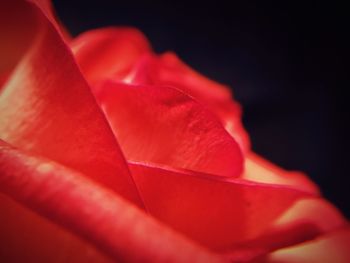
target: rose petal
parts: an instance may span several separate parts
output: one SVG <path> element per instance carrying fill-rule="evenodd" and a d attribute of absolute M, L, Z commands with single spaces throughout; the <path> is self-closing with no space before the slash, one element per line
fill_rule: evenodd
<path fill-rule="evenodd" d="M 270 251 L 297 244 L 313 239 L 328 232 L 342 228 L 348 224 L 347 220 L 345 219 L 337 209 L 325 200 L 320 198 L 306 198 L 297 201 L 274 222 L 272 226 L 266 229 L 263 234 L 257 238 L 244 243 L 240 245 L 240 250 L 244 249 L 248 251 L 258 251 L 266 253 Z"/>
<path fill-rule="evenodd" d="M 127 201 L 93 182 L 80 174 L 58 164 L 23 153 L 3 143 L 0 143 L 0 191 L 52 221 L 93 244 L 117 261 L 128 262 L 225 262 L 220 257 L 213 254 L 160 224 Z"/>
<path fill-rule="evenodd" d="M 1 36 L 0 47 L 0 73 L 1 79 L 0 83 L 6 79 L 8 74 L 12 71 L 29 46 L 37 29 L 37 20 L 35 15 L 31 11 L 29 6 L 24 4 L 22 0 L 1 1 L 0 18 L 0 32 Z"/>
<path fill-rule="evenodd" d="M 292 247 L 279 250 L 273 253 L 267 258 L 266 262 L 291 263 L 333 262 L 340 263 L 346 263 L 350 262 L 350 228 L 349 227 L 333 232 L 332 232 L 313 241 L 308 242 Z"/>
<path fill-rule="evenodd" d="M 87 80 L 92 84 L 109 78 L 116 79 L 121 79 L 126 76 L 137 61 L 143 54 L 151 52 L 151 48 L 147 40 L 139 30 L 133 28 L 121 27 L 111 28 L 105 28 L 87 31 L 80 35 L 72 41 L 71 46 L 77 61 L 83 72 Z"/>
<path fill-rule="evenodd" d="M 319 196 L 320 194 L 318 188 L 307 177 L 300 173 L 286 171 L 269 162 L 256 154 L 251 152 L 247 154 L 245 162 L 245 170 L 243 178 L 256 182 L 263 183 L 267 183 L 271 185 L 281 185 L 310 193 L 317 197 L 300 199 L 290 207 L 268 228 L 261 235 L 246 242 L 240 244 L 240 246 L 235 248 L 235 255 L 243 253 L 243 255 L 255 255 L 258 250 L 260 255 L 285 246 L 289 246 L 312 239 L 320 235 L 343 226 L 347 223 L 345 219 L 337 209 Z"/>
<path fill-rule="evenodd" d="M 310 194 L 286 187 L 247 182 L 246 181 L 175 170 L 167 168 L 161 168 L 139 163 L 128 163 L 148 211 L 157 218 L 204 245 L 219 251 L 228 251 L 244 241 L 257 237 L 297 200 Z"/>
<path fill-rule="evenodd" d="M 156 163 L 178 168 L 182 168 L 225 176 L 239 176 L 242 170 L 242 154 L 236 142 L 223 128 L 217 119 L 208 111 L 198 103 L 186 95 L 179 91 L 169 87 L 145 86 L 137 86 L 107 81 L 96 91 L 95 95 L 106 115 L 125 155 L 127 160 Z"/>
<path fill-rule="evenodd" d="M 313 194 L 319 195 L 320 193 L 318 186 L 314 183 L 306 176 L 300 172 L 292 172 L 284 170 L 276 165 L 263 158 L 252 152 L 246 153 L 245 164 L 245 168 L 242 177 L 247 180 L 264 183 L 284 185 L 288 186 L 312 193 Z"/>
<path fill-rule="evenodd" d="M 137 84 L 147 84 L 173 86 L 192 96 L 205 105 L 217 115 L 226 129 L 237 141 L 245 153 L 250 147 L 249 138 L 241 123 L 241 109 L 239 104 L 233 100 L 228 87 L 213 81 L 196 72 L 184 63 L 172 52 L 168 52 L 160 56 L 148 55 L 143 57 L 135 67 L 129 78 L 132 78 L 131 82 Z"/>
<path fill-rule="evenodd" d="M 51 0 L 27 0 L 25 1 L 30 2 L 34 4 L 39 8 L 42 13 L 51 23 L 55 28 L 57 33 L 61 36 L 63 40 L 70 41 L 71 37 L 69 33 L 57 16 L 53 7 L 52 2 Z"/>
<path fill-rule="evenodd" d="M 1 235 L 0 242 L 0 257 L 3 262 L 48 262 L 52 263 L 67 262 L 79 262 L 83 263 L 88 262 L 92 263 L 97 262 L 101 263 L 113 262 L 90 244 L 67 231 L 65 229 L 54 224 L 45 218 L 22 206 L 17 203 L 3 194 L 0 194 L 0 231 Z"/>
<path fill-rule="evenodd" d="M 0 138 L 18 147 L 31 151 L 36 154 L 48 157 L 67 166 L 78 170 L 136 203 L 141 204 L 137 191 L 128 170 L 124 158 L 105 118 L 80 72 L 69 49 L 53 25 L 38 6 L 23 2 L 24 9 L 36 15 L 40 26 L 37 31 L 36 38 L 25 57 L 21 61 L 5 87 L 0 97 Z M 20 30 L 17 34 L 21 34 Z"/>
<path fill-rule="evenodd" d="M 307 222 L 317 226 L 320 231 L 324 232 L 328 232 L 340 227 L 344 226 L 347 222 L 341 213 L 334 206 L 324 199 L 318 198 L 311 198 L 307 199 L 304 199 L 297 202 L 284 213 L 282 217 L 278 219 L 275 223 L 275 227 L 284 227 L 293 224 L 297 224 L 301 222 Z"/>

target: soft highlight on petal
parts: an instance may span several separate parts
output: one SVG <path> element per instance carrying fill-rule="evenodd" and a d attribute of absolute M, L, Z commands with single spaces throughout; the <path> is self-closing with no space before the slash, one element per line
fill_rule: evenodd
<path fill-rule="evenodd" d="M 266 261 L 272 263 L 318 263 L 322 262 L 327 263 L 327 262 L 346 263 L 350 262 L 350 226 L 345 228 L 337 231 L 331 232 L 326 235 L 319 238 L 315 240 L 308 242 L 292 247 L 279 250 L 275 252 L 268 256 Z"/>
<path fill-rule="evenodd" d="M 161 164 L 176 168 L 180 168 L 230 177 L 236 177 L 241 174 L 243 161 L 241 150 L 235 140 L 227 133 L 214 115 L 200 104 L 185 94 L 175 89 L 169 87 L 149 86 L 142 85 L 138 86 L 108 81 L 95 90 L 95 94 L 119 142 L 127 160 Z"/>
<path fill-rule="evenodd" d="M 138 63 L 130 74 L 131 82 L 137 84 L 165 85 L 175 87 L 192 96 L 211 110 L 221 121 L 226 130 L 236 139 L 244 152 L 248 151 L 250 144 L 248 135 L 241 122 L 241 109 L 239 104 L 232 99 L 231 93 L 229 88 L 205 77 L 192 69 L 183 62 L 172 52 L 168 52 L 160 56 L 150 54 L 143 57 Z"/>
<path fill-rule="evenodd" d="M 241 243 L 258 237 L 297 200 L 304 198 L 310 194 L 290 188 L 279 186 L 255 183 L 240 180 L 202 174 L 152 166 L 140 163 L 129 163 L 131 171 L 148 211 L 157 218 L 202 244 L 217 251 L 226 252 L 233 250 Z"/>
<path fill-rule="evenodd" d="M 241 244 L 240 249 L 244 249 L 250 251 L 256 251 L 267 253 L 281 248 L 295 245 L 321 237 L 329 232 L 335 231 L 347 226 L 348 222 L 336 208 L 323 199 L 315 197 L 311 198 L 305 198 L 298 200 L 283 213 L 280 217 L 275 220 L 272 225 L 265 230 L 258 238 L 250 240 Z"/>
<path fill-rule="evenodd" d="M 64 227 L 80 237 L 86 240 L 117 261 L 128 262 L 227 262 L 222 258 L 213 254 L 162 225 L 141 211 L 135 206 L 114 193 L 103 188 L 82 175 L 56 163 L 32 156 L 17 150 L 4 143 L 0 143 L 0 191 L 43 216 L 48 218 L 57 224 Z"/>
<path fill-rule="evenodd" d="M 49 158 L 80 171 L 105 186 L 114 190 L 130 200 L 142 206 L 135 186 L 130 175 L 123 156 L 113 134 L 88 85 L 79 70 L 69 49 L 57 29 L 47 18 L 40 8 L 33 4 L 23 2 L 22 5 L 38 19 L 39 25 L 35 38 L 27 52 L 20 62 L 4 87 L 0 97 L 0 138 L 15 146 Z"/>
<path fill-rule="evenodd" d="M 139 30 L 133 28 L 123 27 L 108 27 L 110 28 L 105 28 L 87 31 L 80 35 L 71 42 L 70 45 L 77 61 L 84 75 L 91 85 L 107 79 L 112 79 L 116 80 L 125 78 L 127 76 L 134 65 L 142 55 L 151 52 L 151 48 L 147 40 Z"/>
<path fill-rule="evenodd" d="M 273 184 L 284 185 L 312 193 L 313 194 L 319 195 L 320 193 L 318 186 L 310 180 L 307 176 L 300 172 L 288 171 L 285 170 L 272 163 L 258 155 L 250 151 L 246 156 L 245 161 L 245 168 L 242 177 L 247 180 L 264 183 Z"/>
<path fill-rule="evenodd" d="M 38 28 L 38 23 L 36 15 L 32 11 L 29 5 L 23 4 L 23 0 L 6 0 L 1 2 L 0 17 L 0 33 L 1 37 L 0 46 L 0 84 L 4 83 L 8 76 L 22 57 L 30 45 L 33 40 L 35 32 Z"/>

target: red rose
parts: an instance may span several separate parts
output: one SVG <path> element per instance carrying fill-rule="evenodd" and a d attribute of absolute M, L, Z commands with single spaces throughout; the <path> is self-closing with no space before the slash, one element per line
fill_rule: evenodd
<path fill-rule="evenodd" d="M 8 1 L 1 4 L 0 30 L 2 38 L 0 45 L 1 56 L 0 73 L 0 208 L 0 262 L 11 262 L 222 262 L 350 262 L 350 232 L 347 221 L 334 207 L 321 197 L 317 187 L 302 173 L 285 171 L 253 153 L 250 149 L 248 137 L 240 121 L 240 108 L 226 87 L 208 79 L 189 68 L 172 53 L 156 55 L 143 35 L 133 28 L 106 28 L 89 31 L 72 40 L 54 17 L 48 2 L 37 0 L 27 1 Z"/>

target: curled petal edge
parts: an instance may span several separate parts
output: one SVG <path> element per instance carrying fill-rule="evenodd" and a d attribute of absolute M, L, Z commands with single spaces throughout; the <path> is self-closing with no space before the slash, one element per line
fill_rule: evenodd
<path fill-rule="evenodd" d="M 0 142 L 0 191 L 25 206 L 30 208 L 45 217 L 60 225 L 93 244 L 102 251 L 114 259 L 126 262 L 172 262 L 226 262 L 225 259 L 212 253 L 175 232 L 158 222 L 141 211 L 132 204 L 115 194 L 91 181 L 77 172 L 50 161 L 32 156 L 13 148 L 4 142 Z"/>

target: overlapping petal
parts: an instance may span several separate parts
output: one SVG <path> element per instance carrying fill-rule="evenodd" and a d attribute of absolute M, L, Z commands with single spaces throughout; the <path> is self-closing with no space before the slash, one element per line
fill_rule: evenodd
<path fill-rule="evenodd" d="M 30 45 L 38 27 L 37 18 L 28 5 L 23 4 L 23 1 L 19 0 L 14 0 L 12 1 L 2 1 L 0 13 L 0 34 L 1 32 L 0 51 L 1 56 L 0 65 L 0 89 L 1 91 L 1 86 L 5 81 L 18 62 L 22 57 Z"/>
<path fill-rule="evenodd" d="M 346 263 L 350 261 L 350 227 L 346 227 L 337 231 L 331 232 L 315 240 L 291 247 L 279 250 L 271 254 L 267 257 L 266 261 L 272 263 L 312 263 L 327 262 Z"/>
<path fill-rule="evenodd" d="M 77 62 L 81 68 L 84 75 L 91 85 L 107 79 L 115 79 L 113 80 L 124 79 L 130 72 L 130 71 L 140 58 L 143 55 L 151 52 L 151 48 L 146 38 L 137 29 L 124 27 L 112 27 L 108 28 L 104 28 L 88 31 L 80 35 L 72 41 L 70 45 L 75 56 Z"/>
<path fill-rule="evenodd" d="M 169 229 L 142 212 L 137 207 L 110 191 L 106 190 L 84 176 L 58 164 L 41 158 L 36 157 L 15 149 L 4 143 L 0 142 L 0 192 L 12 198 L 21 204 L 67 229 L 76 235 L 86 240 L 118 262 L 226 262 L 223 258 L 213 254 Z M 44 224 L 43 229 L 35 223 L 42 223 L 43 220 L 34 218 L 33 214 L 29 214 L 28 219 L 32 221 L 34 229 L 38 229 L 37 238 L 46 238 L 39 236 L 47 229 L 56 236 L 48 238 L 59 242 L 63 241 L 58 229 L 52 226 L 47 228 Z M 68 241 L 78 248 L 77 254 L 82 251 L 81 242 L 69 236 Z M 46 246 L 49 248 L 54 244 L 43 244 L 43 250 Z M 45 251 L 42 256 L 47 256 Z M 7 242 L 3 238 L 1 242 Z M 30 247 L 30 243 L 25 244 Z"/>
<path fill-rule="evenodd" d="M 241 122 L 241 109 L 239 104 L 233 99 L 229 88 L 223 85 L 209 79 L 193 70 L 179 59 L 174 53 L 169 52 L 160 56 L 156 56 L 151 54 L 145 55 L 138 63 L 128 77 L 130 82 L 138 84 L 166 85 L 175 87 L 192 96 L 205 105 L 216 114 L 221 121 L 226 130 L 236 139 L 244 152 L 248 151 L 250 145 L 249 138 Z"/>
<path fill-rule="evenodd" d="M 262 260 L 269 262 L 350 262 L 350 234 L 347 220 L 330 204 L 321 198 L 317 186 L 301 173 L 287 172 L 249 151 L 249 139 L 241 123 L 241 110 L 226 87 L 202 76 L 183 63 L 172 52 L 157 56 L 153 54 L 147 40 L 139 31 L 129 28 L 107 28 L 86 32 L 71 42 L 52 12 L 50 2 L 45 0 L 20 1 L 12 0 L 1 5 L 0 34 L 5 37 L 0 44 L 1 59 L 0 68 L 0 138 L 26 151 L 18 150 L 0 141 L 0 258 L 21 261 L 41 261 L 108 262 L 112 260 L 132 262 L 223 262 L 229 258 L 235 262 Z M 114 134 L 119 140 L 145 205 L 151 214 L 187 237 L 182 236 L 145 214 L 118 194 L 141 206 L 141 200 Z M 91 91 L 90 85 L 111 126 L 111 130 Z M 208 250 L 224 253 L 219 257 Z M 186 238 L 198 241 L 203 247 Z M 243 174 L 243 153 L 245 157 Z"/>
<path fill-rule="evenodd" d="M 311 195 L 289 187 L 256 183 L 236 179 L 226 178 L 179 170 L 157 167 L 139 163 L 129 163 L 131 170 L 146 206 L 150 213 L 173 227 L 177 230 L 184 233 L 190 237 L 211 248 L 221 252 L 233 250 L 237 246 L 244 242 L 258 237 L 284 212 L 297 200 Z"/>
<path fill-rule="evenodd" d="M 49 19 L 48 8 L 43 0 L 43 5 L 39 5 L 23 2 L 19 5 L 37 19 L 38 25 L 27 53 L 22 58 L 4 88 L 0 97 L 0 138 L 18 147 L 49 158 L 82 172 L 107 187 L 113 189 L 130 200 L 141 205 L 137 191 L 128 170 L 126 163 L 113 134 L 88 85 L 80 72 L 72 54 L 62 38 L 62 34 L 58 30 L 58 25 L 52 23 Z M 11 41 L 19 41 L 15 36 Z M 5 13 L 11 10 L 0 10 Z M 16 36 L 23 32 L 19 31 Z"/>
<path fill-rule="evenodd" d="M 258 155 L 251 151 L 246 154 L 245 159 L 245 168 L 242 177 L 247 180 L 264 183 L 284 185 L 288 186 L 312 193 L 313 194 L 319 195 L 320 193 L 318 186 L 307 177 L 307 176 L 300 172 L 291 171 L 287 171 L 281 168 Z"/>
<path fill-rule="evenodd" d="M 0 258 L 2 262 L 50 262 L 55 263 L 70 262 L 93 263 L 97 262 L 102 263 L 112 262 L 112 260 L 104 255 L 83 239 L 81 239 L 71 233 L 64 228 L 56 225 L 50 221 L 16 202 L 7 196 L 0 193 L 0 231 L 1 235 L 0 242 Z"/>
<path fill-rule="evenodd" d="M 170 52 L 158 56 L 153 53 L 147 40 L 138 30 L 131 28 L 119 28 L 106 28 L 88 31 L 79 36 L 71 42 L 71 47 L 75 55 L 76 59 L 88 81 L 93 85 L 99 82 L 107 79 L 111 79 L 129 83 L 158 85 L 175 87 L 192 96 L 208 107 L 219 117 L 227 131 L 237 140 L 243 151 L 248 151 L 250 145 L 249 138 L 241 122 L 241 109 L 239 104 L 232 100 L 231 94 L 228 87 L 224 86 L 205 77 L 196 72 L 178 59 L 176 55 Z"/>
<path fill-rule="evenodd" d="M 243 160 L 241 151 L 237 143 L 223 128 L 219 121 L 201 105 L 180 91 L 169 87 L 147 86 L 142 85 L 138 86 L 107 81 L 96 90 L 95 95 L 106 115 L 125 155 L 127 160 L 155 163 L 166 165 L 176 168 L 180 168 L 226 176 L 239 176 L 242 170 Z"/>
<path fill-rule="evenodd" d="M 313 240 L 322 236 L 329 232 L 337 230 L 347 226 L 348 222 L 336 208 L 323 199 L 315 197 L 311 198 L 304 198 L 297 201 L 291 206 L 270 226 L 259 236 L 246 242 L 241 243 L 238 250 L 253 251 L 259 251 L 262 255 L 275 250 Z"/>

